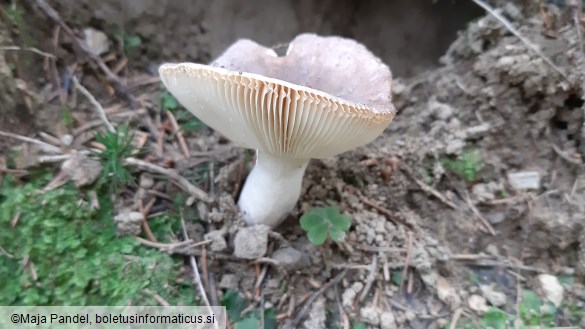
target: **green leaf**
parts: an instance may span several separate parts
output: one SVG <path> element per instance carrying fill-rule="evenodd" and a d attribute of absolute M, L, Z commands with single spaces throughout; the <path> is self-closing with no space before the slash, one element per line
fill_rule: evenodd
<path fill-rule="evenodd" d="M 300 225 L 303 230 L 308 231 L 312 230 L 312 229 L 321 225 L 323 225 L 324 221 L 323 220 L 319 215 L 312 213 L 307 213 L 302 216 L 300 221 Z"/>
<path fill-rule="evenodd" d="M 244 299 L 240 295 L 238 291 L 232 290 L 227 290 L 220 302 L 221 305 L 226 307 L 228 319 L 233 322 L 241 320 L 241 313 L 244 309 L 246 307 L 246 303 Z"/>
<path fill-rule="evenodd" d="M 328 231 L 328 230 L 327 226 L 323 223 L 321 223 L 321 225 L 314 227 L 309 231 L 308 232 L 308 237 L 309 241 L 315 245 L 320 245 L 324 243 L 327 237 Z"/>
<path fill-rule="evenodd" d="M 346 231 L 350 228 L 351 224 L 351 222 L 349 216 L 341 214 L 338 213 L 337 215 L 329 218 L 329 219 L 333 226 L 345 232 Z"/>
<path fill-rule="evenodd" d="M 260 326 L 260 321 L 255 317 L 250 316 L 239 321 L 235 323 L 235 329 L 258 329 Z"/>
<path fill-rule="evenodd" d="M 506 329 L 507 327 L 506 321 L 506 316 L 504 312 L 496 308 L 490 308 L 484 315 L 482 321 L 482 327 L 486 328 L 501 329 Z"/>
<path fill-rule="evenodd" d="M 342 230 L 336 226 L 333 226 L 329 227 L 329 235 L 333 241 L 337 241 L 337 242 L 345 240 L 344 239 L 346 234 L 345 231 Z"/>
<path fill-rule="evenodd" d="M 353 323 L 351 327 L 351 329 L 366 329 L 366 325 L 365 324 L 361 322 L 356 322 L 358 323 Z"/>
<path fill-rule="evenodd" d="M 161 100 L 163 109 L 168 110 L 176 110 L 180 105 L 178 101 L 173 95 L 168 92 L 164 91 L 161 97 Z"/>

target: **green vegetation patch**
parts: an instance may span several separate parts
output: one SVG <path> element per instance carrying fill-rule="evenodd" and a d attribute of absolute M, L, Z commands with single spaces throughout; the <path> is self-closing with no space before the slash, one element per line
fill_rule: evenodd
<path fill-rule="evenodd" d="M 0 188 L 0 279 L 0 305 L 151 305 L 157 305 L 152 294 L 157 294 L 173 304 L 180 304 L 193 297 L 188 288 L 176 283 L 180 264 L 168 255 L 139 245 L 133 237 L 118 238 L 111 216 L 111 205 L 106 197 L 100 199 L 100 210 L 92 209 L 88 197 L 70 185 L 41 194 L 37 185 L 29 183 L 18 187 L 11 177 L 5 177 Z"/>

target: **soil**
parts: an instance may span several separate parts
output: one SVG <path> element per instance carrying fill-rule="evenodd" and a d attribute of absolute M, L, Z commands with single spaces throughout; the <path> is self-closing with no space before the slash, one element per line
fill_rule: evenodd
<path fill-rule="evenodd" d="M 207 155 L 203 171 L 213 162 L 214 184 L 204 184 L 215 201 L 212 205 L 194 204 L 203 223 L 189 223 L 190 238 L 214 237 L 207 269 L 227 286 L 238 289 L 248 300 L 279 307 L 278 313 L 286 314 L 289 302 L 303 300 L 346 268 L 347 272 L 334 289 L 327 289 L 306 314 L 306 328 L 319 328 L 326 314 L 340 324 L 338 308 L 341 304 L 351 320 L 367 322 L 368 328 L 392 328 L 390 318 L 400 328 L 443 328 L 457 309 L 465 308 L 472 318 L 467 299 L 479 293 L 494 305 L 498 292 L 505 294 L 500 308 L 515 313 L 519 289 L 537 289 L 534 279 L 540 273 L 580 277 L 565 294 L 565 302 L 585 309 L 585 206 L 583 78 L 583 66 L 576 29 L 571 26 L 570 8 L 548 4 L 542 10 L 505 1 L 501 12 L 561 70 L 561 74 L 492 16 L 486 15 L 469 1 L 454 5 L 447 1 L 398 1 L 390 3 L 373 1 L 259 1 L 248 7 L 234 1 L 155 1 L 127 2 L 82 0 L 73 5 L 66 1 L 52 1 L 66 22 L 77 28 L 92 27 L 106 31 L 118 26 L 144 40 L 140 52 L 123 72 L 130 83 L 149 75 L 162 60 L 207 62 L 237 38 L 246 36 L 266 45 L 285 43 L 301 31 L 348 36 L 362 42 L 391 66 L 395 77 L 393 84 L 394 103 L 399 112 L 384 134 L 368 145 L 327 160 L 312 160 L 306 171 L 301 200 L 285 222 L 268 235 L 265 257 L 279 258 L 285 269 L 265 263 L 267 274 L 262 285 L 262 300 L 255 290 L 257 272 L 248 260 L 232 258 L 238 245 L 235 236 L 244 229 L 235 209 L 238 190 L 252 165 L 250 153 L 234 147 L 215 132 L 205 129 L 185 135 L 191 152 Z M 297 223 L 300 215 L 312 207 L 336 205 L 353 220 L 345 242 L 322 248 L 311 245 Z M 182 157 L 178 143 L 170 141 L 164 145 L 164 157 L 157 156 L 154 142 L 149 159 L 160 162 L 169 157 L 184 177 L 196 177 L 194 166 L 202 156 Z M 481 165 L 472 179 L 465 179 L 447 167 L 448 161 L 477 150 Z M 151 117 L 160 116 L 158 85 L 132 89 L 148 105 Z M 539 188 L 527 190 L 514 189 L 509 174 L 531 171 L 540 175 Z M 104 103 L 109 99 L 97 71 L 89 69 L 84 81 Z M 0 94 L 16 94 L 6 78 L 0 51 Z M 70 63 L 76 53 L 66 41 L 61 41 L 62 64 Z M 77 116 L 81 122 L 95 116 L 83 105 Z M 28 88 L 43 96 L 43 81 L 34 80 Z M 53 125 L 41 122 L 53 134 L 60 135 L 59 118 Z M 575 324 L 560 316 L 558 326 L 585 326 L 585 320 Z M 168 194 L 177 190 L 158 180 L 155 185 Z M 20 119 L 21 124 L 37 127 L 41 124 Z M 285 315 L 280 323 L 284 325 L 293 318 Z M 280 281 L 286 282 L 286 299 Z M 267 21 L 280 22 L 267 28 Z"/>

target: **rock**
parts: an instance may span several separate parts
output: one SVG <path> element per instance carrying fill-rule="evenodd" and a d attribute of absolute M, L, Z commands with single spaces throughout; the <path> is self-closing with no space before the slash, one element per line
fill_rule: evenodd
<path fill-rule="evenodd" d="M 207 240 L 211 240 L 210 249 L 215 252 L 219 252 L 223 251 L 228 248 L 227 247 L 227 243 L 224 237 L 225 233 L 223 230 L 214 230 L 216 231 L 211 231 L 204 235 L 204 239 Z"/>
<path fill-rule="evenodd" d="M 383 329 L 397 329 L 396 321 L 394 316 L 392 312 L 385 311 L 380 314 L 380 328 Z"/>
<path fill-rule="evenodd" d="M 537 278 L 539 284 L 545 298 L 552 302 L 556 307 L 560 306 L 563 300 L 564 290 L 563 286 L 560 283 L 557 277 L 549 274 L 540 274 Z"/>
<path fill-rule="evenodd" d="M 326 329 L 325 322 L 326 318 L 325 299 L 324 297 L 319 297 L 313 304 L 309 313 L 308 319 L 304 323 L 304 327 L 307 329 Z"/>
<path fill-rule="evenodd" d="M 254 225 L 256 226 L 244 227 L 239 229 L 235 236 L 234 243 L 234 255 L 239 258 L 248 259 L 254 259 L 265 256 L 267 250 L 268 234 L 270 231 L 270 227 L 265 225 Z"/>
<path fill-rule="evenodd" d="M 86 28 L 83 30 L 84 36 L 84 40 L 90 51 L 95 55 L 100 55 L 109 51 L 109 43 L 107 35 L 103 32 L 93 28 Z"/>
<path fill-rule="evenodd" d="M 368 324 L 374 325 L 375 326 L 379 325 L 380 321 L 380 313 L 376 307 L 372 306 L 367 306 L 360 309 L 360 316 L 363 321 Z"/>
<path fill-rule="evenodd" d="M 151 174 L 149 173 L 144 173 L 140 176 L 139 183 L 140 188 L 149 189 L 154 185 L 154 180 Z"/>
<path fill-rule="evenodd" d="M 117 234 L 121 236 L 128 235 L 132 235 L 134 236 L 140 234 L 142 229 L 142 224 L 144 220 L 144 217 L 142 213 L 133 211 L 126 209 L 114 217 L 114 220 L 117 226 Z"/>
<path fill-rule="evenodd" d="M 486 253 L 492 256 L 499 256 L 499 252 L 497 246 L 493 244 L 489 244 L 485 249 Z"/>
<path fill-rule="evenodd" d="M 468 297 L 468 304 L 471 309 L 476 312 L 480 314 L 482 314 L 488 311 L 489 309 L 487 302 L 485 298 L 479 295 L 474 294 Z"/>
<path fill-rule="evenodd" d="M 491 211 L 486 214 L 485 217 L 491 224 L 497 224 L 502 222 L 506 219 L 506 215 L 504 212 L 500 211 Z"/>
<path fill-rule="evenodd" d="M 221 278 L 221 279 L 219 283 L 219 288 L 237 290 L 238 288 L 238 283 L 239 281 L 237 276 L 233 274 L 224 274 Z"/>
<path fill-rule="evenodd" d="M 455 290 L 445 278 L 439 275 L 436 281 L 437 291 L 438 298 L 445 303 L 453 308 L 457 307 L 461 301 L 459 296 Z"/>
<path fill-rule="evenodd" d="M 87 186 L 95 182 L 101 174 L 103 167 L 99 161 L 90 158 L 82 154 L 76 152 L 72 153 L 71 157 L 62 164 L 61 168 L 66 177 L 74 182 L 77 187 Z"/>
<path fill-rule="evenodd" d="M 429 102 L 428 105 L 428 109 L 431 114 L 432 115 L 437 118 L 441 120 L 447 121 L 453 115 L 455 111 L 454 110 L 450 105 L 437 101 L 435 97 L 432 97 Z"/>
<path fill-rule="evenodd" d="M 362 282 L 354 282 L 351 286 L 346 289 L 342 294 L 342 303 L 343 307 L 349 309 L 353 309 L 353 302 L 358 293 L 360 293 L 364 286 Z"/>
<path fill-rule="evenodd" d="M 506 304 L 506 295 L 503 293 L 495 291 L 492 286 L 488 285 L 482 285 L 479 287 L 481 293 L 487 300 L 492 305 L 496 307 L 498 307 L 502 306 Z"/>
<path fill-rule="evenodd" d="M 277 261 L 288 271 L 294 271 L 299 269 L 305 265 L 307 265 L 306 259 L 303 257 L 303 253 L 294 248 L 290 247 L 285 247 L 279 249 L 272 254 L 272 258 Z"/>
<path fill-rule="evenodd" d="M 479 184 L 475 184 L 472 188 L 472 193 L 477 200 L 481 202 L 483 202 L 491 200 L 495 198 L 495 195 L 490 190 L 487 186 L 486 184 L 480 183 Z"/>
<path fill-rule="evenodd" d="M 508 181 L 512 187 L 518 190 L 536 189 L 540 188 L 541 181 L 541 177 L 539 172 L 535 171 L 523 171 L 525 172 L 509 173 L 507 175 Z"/>

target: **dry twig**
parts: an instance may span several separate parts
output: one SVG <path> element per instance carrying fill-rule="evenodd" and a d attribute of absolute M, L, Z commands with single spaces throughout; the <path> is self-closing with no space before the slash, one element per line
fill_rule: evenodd
<path fill-rule="evenodd" d="M 568 78 L 564 72 L 555 64 L 535 45 L 529 40 L 525 37 L 503 16 L 488 4 L 481 0 L 471 0 L 476 4 L 481 7 L 503 24 L 511 33 L 519 39 L 531 50 L 540 57 L 555 71 L 562 77 L 568 82 Z"/>
<path fill-rule="evenodd" d="M 61 153 L 61 149 L 58 147 L 44 142 L 36 139 L 16 134 L 8 132 L 0 131 L 0 136 L 2 136 L 22 141 L 34 144 L 39 145 L 43 151 L 50 153 Z"/>
<path fill-rule="evenodd" d="M 176 182 L 178 186 L 182 188 L 190 194 L 195 197 L 207 203 L 211 203 L 213 200 L 202 190 L 192 184 L 185 178 L 181 176 L 175 171 L 171 169 L 164 168 L 146 161 L 134 158 L 126 158 L 125 161 L 127 164 L 138 167 L 151 172 L 161 174 L 167 176 Z"/>
<path fill-rule="evenodd" d="M 457 205 L 456 205 L 439 192 L 418 179 L 408 170 L 402 166 L 401 170 L 412 180 L 426 193 L 431 195 L 437 198 L 438 199 L 443 203 L 449 207 L 453 209 L 458 209 Z"/>
<path fill-rule="evenodd" d="M 114 85 L 114 89 L 130 103 L 131 108 L 136 108 L 136 99 L 128 92 L 127 92 L 120 78 L 112 72 L 102 59 L 102 58 L 91 51 L 84 41 L 80 40 L 72 29 L 67 25 L 56 11 L 44 0 L 34 0 L 38 7 L 66 33 L 72 40 L 91 60 L 97 64 L 97 65 L 107 77 Z"/>
<path fill-rule="evenodd" d="M 202 280 L 200 275 L 195 257 L 191 255 L 189 258 L 190 264 L 193 272 L 195 284 L 196 284 L 198 288 L 199 294 L 205 305 L 208 309 L 209 314 L 213 313 L 207 296 L 204 288 L 202 284 Z M 189 240 L 189 236 L 188 236 L 183 215 L 181 213 L 181 223 L 183 232 L 183 236 L 185 240 Z M 214 323 L 215 329 L 219 329 L 218 323 Z"/>
<path fill-rule="evenodd" d="M 115 129 L 108 119 L 104 110 L 100 103 L 96 99 L 78 80 L 74 75 L 72 79 L 75 88 L 79 90 L 90 102 L 94 107 L 100 118 L 104 123 L 110 132 L 115 132 Z"/>
<path fill-rule="evenodd" d="M 332 286 L 339 282 L 346 274 L 348 270 L 344 270 L 337 275 L 332 279 L 323 285 L 319 290 L 309 297 L 309 298 L 288 326 L 286 327 L 290 329 L 294 328 L 298 328 L 298 324 L 307 312 L 314 301 L 328 289 Z"/>
<path fill-rule="evenodd" d="M 23 48 L 18 46 L 2 46 L 0 49 L 2 51 L 12 51 L 10 50 L 17 51 L 29 51 L 48 58 L 54 59 L 58 58 L 55 55 L 45 52 L 33 47 L 27 47 Z"/>
<path fill-rule="evenodd" d="M 371 201 L 365 197 L 361 197 L 361 201 L 365 204 L 375 209 L 396 225 L 402 225 L 406 227 L 410 230 L 412 231 L 416 231 L 415 227 L 411 224 L 407 222 L 397 218 L 394 215 L 391 211 Z"/>

